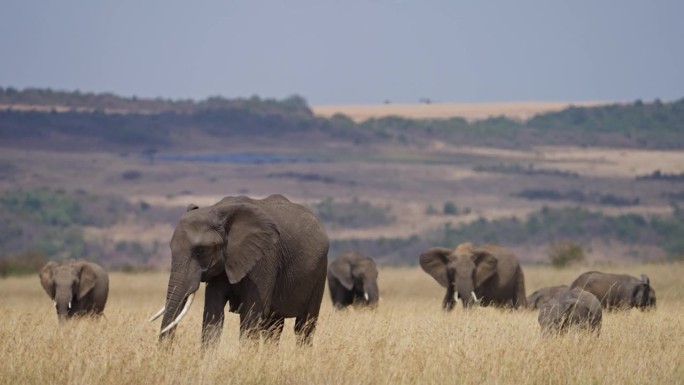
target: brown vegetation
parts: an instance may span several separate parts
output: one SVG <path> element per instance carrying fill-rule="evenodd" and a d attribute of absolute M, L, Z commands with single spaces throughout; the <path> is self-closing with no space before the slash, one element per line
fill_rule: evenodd
<path fill-rule="evenodd" d="M 452 384 L 508 383 L 515 384 L 619 383 L 624 384 L 673 384 L 684 378 L 684 339 L 681 332 L 681 320 L 684 316 L 683 265 L 641 265 L 628 267 L 602 266 L 603 270 L 624 272 L 634 275 L 647 272 L 658 295 L 658 309 L 650 312 L 631 311 L 606 313 L 600 338 L 576 332 L 558 338 L 545 338 L 540 334 L 536 311 L 509 311 L 483 307 L 466 313 L 461 307 L 448 314 L 439 310 L 444 290 L 419 269 L 381 269 L 379 279 L 382 300 L 377 311 L 348 310 L 334 313 L 326 292 L 313 348 L 298 349 L 295 345 L 292 320 L 288 320 L 279 347 L 250 348 L 239 344 L 237 315 L 228 314 L 221 343 L 217 349 L 203 354 L 199 347 L 202 301 L 200 297 L 179 327 L 172 349 L 160 349 L 157 343 L 158 323 L 147 323 L 146 319 L 163 303 L 168 273 L 111 274 L 110 299 L 103 319 L 71 322 L 63 327 L 58 326 L 52 305 L 35 277 L 0 279 L 0 339 L 0 377 L 3 383 L 22 384 L 240 384 L 413 384 L 417 383 Z M 587 268 L 557 269 L 526 267 L 527 293 L 544 286 L 570 282 Z"/>
<path fill-rule="evenodd" d="M 585 107 L 597 106 L 610 104 L 606 102 L 589 101 L 591 102 L 519 102 L 497 103 L 456 103 L 400 104 L 352 105 L 327 105 L 311 106 L 315 115 L 330 117 L 336 114 L 343 114 L 358 122 L 364 121 L 371 118 L 379 118 L 389 116 L 397 116 L 414 119 L 434 119 L 460 117 L 470 120 L 477 120 L 500 116 L 504 116 L 517 120 L 526 120 L 536 115 L 549 112 L 560 111 L 570 106 Z"/>

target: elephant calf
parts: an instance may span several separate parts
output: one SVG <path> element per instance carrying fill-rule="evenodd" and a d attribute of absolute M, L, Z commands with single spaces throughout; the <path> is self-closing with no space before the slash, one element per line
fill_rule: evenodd
<path fill-rule="evenodd" d="M 612 274 L 595 271 L 582 273 L 571 285 L 572 289 L 577 287 L 592 293 L 599 299 L 603 307 L 609 310 L 620 309 L 628 309 L 634 307 L 644 310 L 656 307 L 656 299 L 655 292 L 651 286 L 649 278 L 644 274 L 641 275 L 641 279 L 623 274 Z"/>
<path fill-rule="evenodd" d="M 58 319 L 63 321 L 74 316 L 88 314 L 100 315 L 104 310 L 108 295 L 109 284 L 108 275 L 102 267 L 92 262 L 68 260 L 61 263 L 51 261 L 44 266 L 39 274 L 41 284 L 45 291 L 55 303 Z"/>
<path fill-rule="evenodd" d="M 328 281 L 329 289 L 333 305 L 337 310 L 353 304 L 358 305 L 376 306 L 379 299 L 379 292 L 377 283 L 378 271 L 375 263 L 372 259 L 357 252 L 349 252 L 336 257 L 328 268 Z"/>
<path fill-rule="evenodd" d="M 555 334 L 561 334 L 567 332 L 570 327 L 575 326 L 588 331 L 595 332 L 599 336 L 602 322 L 602 309 L 601 304 L 597 298 L 591 293 L 577 288 L 567 289 L 563 292 L 558 294 L 545 302 L 541 305 L 538 320 L 544 334 L 548 335 Z"/>
<path fill-rule="evenodd" d="M 534 292 L 529 296 L 527 298 L 527 304 L 528 308 L 533 309 L 537 309 L 541 307 L 544 303 L 550 300 L 558 298 L 561 295 L 566 292 L 570 288 L 566 285 L 560 285 L 558 286 L 544 287 Z"/>

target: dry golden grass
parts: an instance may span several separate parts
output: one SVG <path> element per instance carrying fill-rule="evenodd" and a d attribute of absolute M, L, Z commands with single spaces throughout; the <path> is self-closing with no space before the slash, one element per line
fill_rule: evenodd
<path fill-rule="evenodd" d="M 0 382 L 10 384 L 270 384 L 397 384 L 432 383 L 563 384 L 567 383 L 670 384 L 684 382 L 684 337 L 682 330 L 684 315 L 684 265 L 644 265 L 604 270 L 649 274 L 658 294 L 658 310 L 651 312 L 632 311 L 605 314 L 602 333 L 599 339 L 575 332 L 559 338 L 544 338 L 540 335 L 536 312 L 480 308 L 466 313 L 461 308 L 445 315 L 440 309 L 443 290 L 429 277 L 417 268 L 382 269 L 380 273 L 382 300 L 377 311 L 348 310 L 334 313 L 326 293 L 313 348 L 295 348 L 292 320 L 288 320 L 279 346 L 248 347 L 238 344 L 237 315 L 229 314 L 218 349 L 202 352 L 199 347 L 202 301 L 200 297 L 186 319 L 181 323 L 171 349 L 160 349 L 156 339 L 159 323 L 146 323 L 146 318 L 162 305 L 167 277 L 165 273 L 130 275 L 115 273 L 111 275 L 111 290 L 105 320 L 84 319 L 59 327 L 51 302 L 43 292 L 36 277 L 0 279 Z M 526 271 L 528 293 L 542 286 L 569 282 L 585 269 L 554 270 L 531 266 Z"/>
<path fill-rule="evenodd" d="M 422 104 L 391 104 L 347 105 L 327 105 L 311 106 L 314 114 L 326 117 L 339 113 L 345 114 L 355 121 L 360 122 L 372 118 L 379 118 L 389 116 L 398 116 L 416 119 L 436 119 L 456 117 L 460 117 L 470 120 L 479 120 L 494 116 L 505 116 L 512 119 L 521 120 L 527 120 L 538 114 L 559 111 L 571 106 L 588 107 L 608 104 L 608 102 L 589 101 L 585 102 L 539 102 L 532 101 L 528 102 L 486 103 L 444 103 Z"/>

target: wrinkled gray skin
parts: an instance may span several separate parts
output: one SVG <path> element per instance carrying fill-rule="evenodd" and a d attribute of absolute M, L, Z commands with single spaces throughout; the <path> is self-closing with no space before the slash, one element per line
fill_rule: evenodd
<path fill-rule="evenodd" d="M 261 333 L 269 341 L 278 341 L 286 318 L 296 317 L 294 328 L 298 344 L 310 344 L 315 329 L 325 285 L 329 241 L 323 226 L 310 210 L 279 195 L 272 195 L 262 200 L 256 200 L 245 197 L 226 197 L 210 207 L 200 208 L 192 204 L 177 225 L 171 240 L 172 265 L 161 329 L 162 331 L 176 319 L 189 296 L 197 291 L 201 282 L 206 282 L 202 332 L 203 346 L 214 343 L 220 338 L 224 318 L 224 308 L 229 302 L 229 311 L 240 314 L 240 335 L 242 340 L 258 340 Z M 160 340 L 174 332 L 175 327 L 160 334 Z"/>
<path fill-rule="evenodd" d="M 377 283 L 378 271 L 375 263 L 372 259 L 357 252 L 349 252 L 339 256 L 332 262 L 328 268 L 328 284 L 333 306 L 337 309 L 341 309 L 353 304 L 373 307 L 377 305 L 379 298 L 379 292 Z"/>
<path fill-rule="evenodd" d="M 554 286 L 542 288 L 534 292 L 529 296 L 527 298 L 527 304 L 528 308 L 533 309 L 537 309 L 541 307 L 545 302 L 552 299 L 556 299 L 562 294 L 569 290 L 569 286 L 565 285 L 558 286 Z"/>
<path fill-rule="evenodd" d="M 571 288 L 579 287 L 594 294 L 599 300 L 604 308 L 611 310 L 622 310 L 634 307 L 644 310 L 655 308 L 656 304 L 656 299 L 655 292 L 651 286 L 649 278 L 644 274 L 641 275 L 641 279 L 623 274 L 614 274 L 592 271 L 581 274 L 571 285 Z"/>
<path fill-rule="evenodd" d="M 576 327 L 593 332 L 598 336 L 600 334 L 602 319 L 602 307 L 600 302 L 593 294 L 578 288 L 569 289 L 566 287 L 565 291 L 556 293 L 559 294 L 544 302 L 540 307 L 538 321 L 544 334 L 549 335 L 556 335 L 566 333 L 570 327 Z"/>
<path fill-rule="evenodd" d="M 68 260 L 61 263 L 51 261 L 44 266 L 39 274 L 41 284 L 47 294 L 54 301 L 59 321 L 64 321 L 71 317 L 89 314 L 96 315 L 101 315 L 105 307 L 108 295 L 109 284 L 108 275 L 103 268 L 93 262 Z"/>
<path fill-rule="evenodd" d="M 437 247 L 428 249 L 420 255 L 420 264 L 424 271 L 430 275 L 441 285 L 447 289 L 443 304 L 444 310 L 451 311 L 456 304 L 457 298 L 463 302 L 464 309 L 477 304 L 472 295 L 473 292 L 482 306 L 511 306 L 515 308 L 526 306 L 524 278 L 523 272 L 515 255 L 502 247 L 491 245 L 486 245 L 476 248 L 471 243 L 464 243 L 453 249 Z"/>

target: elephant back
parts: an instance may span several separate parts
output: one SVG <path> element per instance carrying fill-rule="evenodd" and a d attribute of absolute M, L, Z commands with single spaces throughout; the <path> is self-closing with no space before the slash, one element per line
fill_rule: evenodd
<path fill-rule="evenodd" d="M 517 256 L 509 250 L 500 246 L 488 244 L 475 249 L 477 250 L 481 250 L 491 254 L 497 259 L 497 278 L 500 286 L 507 286 L 516 282 L 518 278 L 518 275 L 522 274 Z"/>

